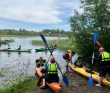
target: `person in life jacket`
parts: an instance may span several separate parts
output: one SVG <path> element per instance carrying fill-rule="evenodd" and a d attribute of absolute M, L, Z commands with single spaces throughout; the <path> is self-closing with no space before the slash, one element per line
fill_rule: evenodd
<path fill-rule="evenodd" d="M 21 50 L 22 49 L 21 44 L 18 49 L 19 50 Z"/>
<path fill-rule="evenodd" d="M 75 54 L 75 52 L 70 50 L 67 50 L 63 55 L 63 57 L 66 61 L 67 62 L 66 67 L 68 67 L 68 65 L 71 61 L 71 65 L 72 63 L 73 65 L 72 58 Z"/>
<path fill-rule="evenodd" d="M 48 61 L 44 64 L 43 69 L 45 69 L 49 72 L 43 76 L 43 85 L 39 87 L 42 88 L 46 88 L 45 83 L 46 82 L 50 83 L 54 82 L 58 82 L 59 83 L 58 70 L 59 69 L 61 69 L 61 67 L 57 61 L 56 62 L 55 58 L 51 58 L 50 62 L 51 60 L 51 64 L 45 65 L 49 62 Z M 62 86 L 61 83 L 60 86 Z"/>
<path fill-rule="evenodd" d="M 77 61 L 74 62 L 75 67 L 81 68 L 85 66 L 83 66 L 82 58 L 80 57 L 78 57 Z"/>
<path fill-rule="evenodd" d="M 36 67 L 40 67 L 43 66 L 46 61 L 46 60 L 41 57 L 38 57 L 40 58 L 35 60 L 36 64 Z"/>
<path fill-rule="evenodd" d="M 8 49 L 11 49 L 11 45 L 8 45 Z"/>
<path fill-rule="evenodd" d="M 93 58 L 100 63 L 99 73 L 98 84 L 96 84 L 96 86 L 101 87 L 102 87 L 101 84 L 102 80 L 102 76 L 104 76 L 108 73 L 110 77 L 110 53 L 106 52 L 102 46 L 101 48 L 99 48 L 100 55 L 99 56 L 97 59 L 95 57 L 91 57 Z"/>

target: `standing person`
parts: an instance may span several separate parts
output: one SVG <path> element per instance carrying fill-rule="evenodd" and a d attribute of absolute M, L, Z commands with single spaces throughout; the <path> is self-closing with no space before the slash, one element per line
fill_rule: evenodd
<path fill-rule="evenodd" d="M 55 58 L 51 58 L 50 62 L 51 60 L 51 64 L 45 65 L 49 62 L 48 61 L 44 64 L 43 69 L 45 69 L 49 72 L 47 74 L 43 76 L 43 85 L 39 87 L 42 88 L 46 88 L 45 83 L 46 82 L 51 83 L 55 82 L 59 83 L 58 70 L 59 69 L 61 69 L 61 67 L 57 61 L 56 62 Z M 63 86 L 61 84 L 58 85 Z"/>
<path fill-rule="evenodd" d="M 84 67 L 82 60 L 81 56 L 80 58 L 79 56 L 76 62 L 75 60 L 74 66 L 75 64 L 75 67 L 81 68 Z"/>
<path fill-rule="evenodd" d="M 11 49 L 11 45 L 8 45 L 8 49 Z"/>
<path fill-rule="evenodd" d="M 43 66 L 46 61 L 46 60 L 41 57 L 38 57 L 40 58 L 35 60 L 36 64 L 36 68 L 37 67 Z"/>
<path fill-rule="evenodd" d="M 96 62 L 97 61 L 99 61 L 100 65 L 99 72 L 98 84 L 96 84 L 96 86 L 101 87 L 102 87 L 101 84 L 102 80 L 102 76 L 105 76 L 107 73 L 107 71 L 110 77 L 110 54 L 109 53 L 105 51 L 103 47 L 102 47 L 100 48 L 99 49 L 100 54 L 97 60 L 95 57 Z M 93 56 L 92 58 L 94 58 Z"/>
<path fill-rule="evenodd" d="M 75 52 L 70 50 L 66 50 L 68 51 L 64 53 L 63 56 L 63 57 L 66 61 L 67 62 L 66 67 L 68 67 L 68 65 L 71 61 L 71 65 L 72 63 L 73 65 L 72 58 L 75 54 Z"/>
<path fill-rule="evenodd" d="M 18 49 L 19 50 L 21 50 L 22 49 L 21 44 Z"/>

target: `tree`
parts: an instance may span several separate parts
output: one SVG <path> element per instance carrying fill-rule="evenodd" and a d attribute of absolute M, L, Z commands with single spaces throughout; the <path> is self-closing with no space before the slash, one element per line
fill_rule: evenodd
<path fill-rule="evenodd" d="M 110 7 L 109 0 L 81 0 L 82 6 L 80 7 L 84 9 L 84 13 L 80 14 L 77 10 L 74 11 L 74 15 L 70 17 L 69 22 L 71 26 L 71 31 L 73 32 L 74 40 L 75 45 L 77 50 L 79 54 L 83 55 L 86 60 L 89 57 L 91 57 L 93 49 L 93 35 L 94 34 L 91 34 L 95 32 L 99 34 L 99 38 L 98 40 L 108 52 L 109 50 L 110 52 L 110 48 L 108 47 L 110 44 L 110 38 L 109 40 L 110 33 L 109 35 L 110 29 L 110 18 L 109 13 L 110 15 L 110 9 L 109 11 Z M 97 51 L 99 47 L 95 48 L 97 49 L 96 52 L 99 52 Z"/>

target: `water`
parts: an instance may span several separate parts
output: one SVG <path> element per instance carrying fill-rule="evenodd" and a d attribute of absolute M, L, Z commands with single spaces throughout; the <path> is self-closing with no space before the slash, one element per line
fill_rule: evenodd
<path fill-rule="evenodd" d="M 41 37 L 2 37 L 2 39 L 13 39 L 16 41 L 9 44 L 12 45 L 12 49 L 17 49 L 19 46 L 20 44 L 22 47 L 22 49 L 32 49 L 32 52 L 31 53 L 23 52 L 20 53 L 16 52 L 5 52 L 1 51 L 0 54 L 0 74 L 1 72 L 0 79 L 0 83 L 8 82 L 10 80 L 14 79 L 18 75 L 22 75 L 23 77 L 30 76 L 34 76 L 35 74 L 35 60 L 42 56 L 44 59 L 48 60 L 49 56 L 50 56 L 50 52 L 48 50 L 47 53 L 43 52 L 35 52 L 35 49 L 38 48 L 43 48 L 43 46 L 39 45 L 33 45 L 31 44 L 31 40 L 41 40 Z M 63 68 L 61 69 L 63 73 L 66 72 L 66 66 L 65 68 L 66 63 L 62 56 L 64 52 L 65 51 L 61 51 L 57 49 L 53 52 L 53 54 L 54 56 L 61 66 Z M 50 40 L 54 39 L 54 40 L 56 39 L 57 41 L 58 37 L 46 37 L 46 40 Z M 1 45 L 0 49 L 1 48 L 4 49 L 9 47 L 7 46 L 9 45 Z M 67 37 L 62 37 L 59 39 L 67 39 Z M 77 57 L 77 55 L 73 57 L 74 61 Z M 59 76 L 61 76 L 60 72 L 59 71 Z"/>

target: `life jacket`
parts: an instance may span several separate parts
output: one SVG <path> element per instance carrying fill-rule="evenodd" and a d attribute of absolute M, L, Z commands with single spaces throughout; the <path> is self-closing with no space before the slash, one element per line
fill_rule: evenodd
<path fill-rule="evenodd" d="M 49 66 L 48 70 L 48 74 L 58 74 L 57 65 L 55 63 L 51 63 Z"/>
<path fill-rule="evenodd" d="M 81 67 L 82 67 L 82 62 L 77 61 L 76 66 Z"/>
<path fill-rule="evenodd" d="M 41 66 L 44 65 L 44 64 L 43 60 L 41 63 L 40 60 L 37 64 Z"/>
<path fill-rule="evenodd" d="M 22 48 L 23 47 L 20 47 L 20 51 Z"/>
<path fill-rule="evenodd" d="M 104 61 L 110 61 L 110 54 L 107 52 L 103 52 L 102 55 L 102 61 L 101 59 L 102 63 Z"/>
<path fill-rule="evenodd" d="M 71 50 L 67 50 L 66 53 L 69 57 L 70 58 L 72 58 L 72 51 Z"/>
<path fill-rule="evenodd" d="M 9 46 L 9 49 L 11 49 L 11 46 Z"/>

